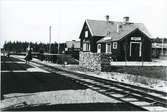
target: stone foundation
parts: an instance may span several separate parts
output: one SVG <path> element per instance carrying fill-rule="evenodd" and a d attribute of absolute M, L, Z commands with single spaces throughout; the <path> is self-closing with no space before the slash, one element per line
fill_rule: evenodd
<path fill-rule="evenodd" d="M 80 53 L 79 57 L 80 55 L 79 60 L 79 65 L 85 68 L 88 68 L 94 70 L 101 70 L 101 55 L 97 53 L 85 52 L 80 52 Z"/>
<path fill-rule="evenodd" d="M 79 59 L 79 65 L 85 68 L 91 69 L 93 70 L 106 71 L 111 70 L 108 68 L 112 67 L 110 65 L 111 59 L 112 61 L 111 56 L 111 54 L 94 53 L 89 52 L 80 52 Z"/>

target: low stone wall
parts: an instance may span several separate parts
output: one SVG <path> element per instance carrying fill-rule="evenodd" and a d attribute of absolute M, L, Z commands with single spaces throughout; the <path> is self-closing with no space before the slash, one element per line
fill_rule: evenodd
<path fill-rule="evenodd" d="M 79 59 L 79 65 L 85 68 L 86 68 L 94 70 L 100 70 L 101 72 L 101 54 L 97 53 L 85 52 L 80 52 Z"/>
<path fill-rule="evenodd" d="M 110 72 L 112 68 L 111 67 L 110 63 L 112 60 L 112 54 L 108 54 L 104 53 L 105 54 L 101 54 L 101 71 L 103 71 Z"/>
<path fill-rule="evenodd" d="M 106 71 L 110 71 L 111 69 L 110 63 L 112 59 L 111 58 L 111 54 L 94 53 L 88 52 L 80 52 L 79 63 L 79 65 L 85 68 L 86 68 L 94 70 Z"/>

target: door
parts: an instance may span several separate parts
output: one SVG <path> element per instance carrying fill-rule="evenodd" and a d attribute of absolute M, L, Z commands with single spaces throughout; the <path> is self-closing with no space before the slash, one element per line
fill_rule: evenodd
<path fill-rule="evenodd" d="M 141 55 L 141 43 L 139 42 L 140 43 L 135 42 L 137 43 L 133 42 L 135 43 L 131 43 L 131 47 L 130 52 L 131 59 L 132 61 L 136 61 L 140 59 L 139 58 Z"/>

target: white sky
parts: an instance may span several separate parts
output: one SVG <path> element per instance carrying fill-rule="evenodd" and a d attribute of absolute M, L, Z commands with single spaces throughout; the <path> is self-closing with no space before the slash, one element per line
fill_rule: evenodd
<path fill-rule="evenodd" d="M 21 0 L 0 0 L 0 32 L 1 48 L 5 40 L 9 41 L 9 40 L 13 41 L 16 40 L 21 41 L 44 42 L 46 43 L 49 42 L 49 25 L 53 26 L 52 27 L 52 42 L 63 42 L 74 39 L 79 41 L 79 35 L 83 25 L 85 19 L 92 19 L 105 20 L 105 15 L 110 15 L 110 20 L 121 21 L 124 16 L 129 16 L 131 22 L 144 23 L 147 28 L 153 37 L 167 37 L 167 0 Z"/>

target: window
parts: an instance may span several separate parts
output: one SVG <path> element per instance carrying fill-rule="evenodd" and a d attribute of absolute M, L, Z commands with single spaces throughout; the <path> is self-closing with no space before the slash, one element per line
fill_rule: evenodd
<path fill-rule="evenodd" d="M 113 49 L 117 49 L 117 42 L 113 42 Z"/>
<path fill-rule="evenodd" d="M 85 31 L 85 38 L 88 38 L 88 31 Z"/>
<path fill-rule="evenodd" d="M 111 44 L 110 43 L 106 43 L 106 53 L 111 53 Z"/>
<path fill-rule="evenodd" d="M 90 51 L 90 43 L 83 43 L 83 51 Z"/>
<path fill-rule="evenodd" d="M 97 47 L 97 53 L 101 53 L 101 44 L 98 44 Z"/>

